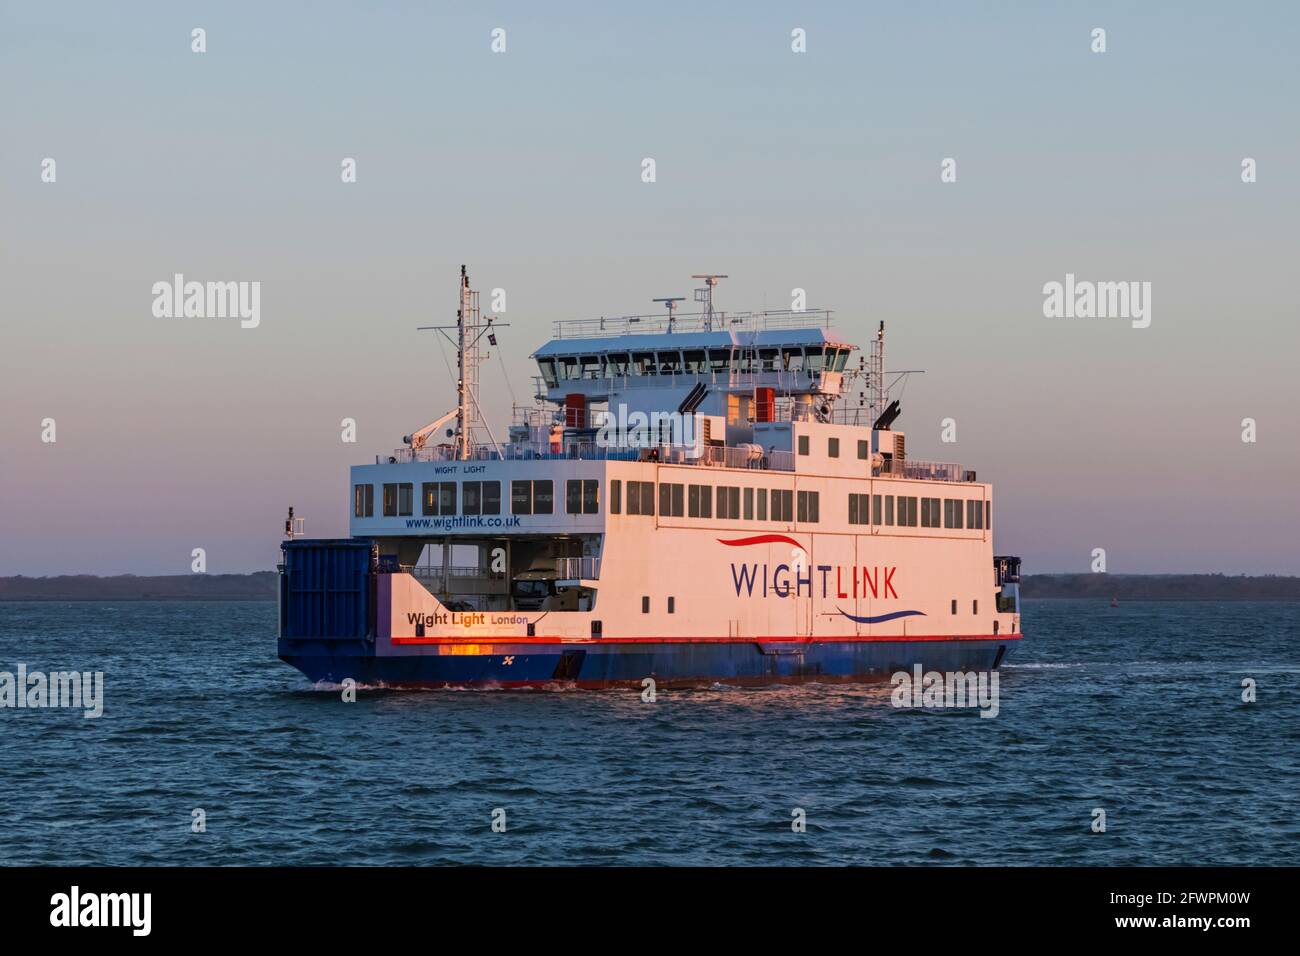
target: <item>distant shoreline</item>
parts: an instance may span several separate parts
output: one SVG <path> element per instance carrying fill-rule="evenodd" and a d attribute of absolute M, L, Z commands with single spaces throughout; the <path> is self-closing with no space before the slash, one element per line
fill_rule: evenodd
<path fill-rule="evenodd" d="M 0 576 L 0 601 L 275 601 L 277 572 L 264 571 L 247 574 L 195 574 L 152 576 L 122 575 L 115 576 L 75 575 L 46 577 Z M 1022 596 L 1031 599 L 1085 598 L 1098 600 L 1223 601 L 1300 601 L 1300 577 L 1275 575 L 1233 576 L 1218 574 L 1182 575 L 1036 574 L 1023 577 Z"/>

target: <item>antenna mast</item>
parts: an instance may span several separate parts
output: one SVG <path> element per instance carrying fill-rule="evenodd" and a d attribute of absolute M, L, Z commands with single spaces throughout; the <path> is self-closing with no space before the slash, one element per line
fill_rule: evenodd
<path fill-rule="evenodd" d="M 458 460 L 469 460 L 473 450 L 473 430 L 482 426 L 481 412 L 478 399 L 479 371 L 482 360 L 479 342 L 486 333 L 495 345 L 495 338 L 490 331 L 495 327 L 506 327 L 509 323 L 495 323 L 491 316 L 483 323 L 479 303 L 479 292 L 470 288 L 466 265 L 461 265 L 459 303 L 456 326 L 439 326 L 419 327 L 420 330 L 439 330 L 457 350 L 457 395 L 455 440 L 455 455 Z M 455 340 L 447 333 L 453 329 L 457 332 Z"/>
<path fill-rule="evenodd" d="M 728 275 L 714 274 L 691 275 L 692 278 L 705 280 L 705 287 L 695 290 L 694 297 L 695 301 L 704 303 L 705 331 L 712 331 L 714 318 L 713 295 L 713 289 L 717 284 L 718 280 L 728 278 Z"/>
<path fill-rule="evenodd" d="M 667 297 L 651 299 L 655 302 L 660 302 L 665 304 L 668 312 L 668 332 L 672 333 L 674 329 L 674 310 L 678 302 L 685 301 L 684 297 Z"/>
<path fill-rule="evenodd" d="M 871 398 L 868 413 L 868 420 L 873 423 L 877 421 L 889 403 L 889 390 L 885 381 L 884 362 L 885 339 L 884 332 L 884 320 L 879 323 L 878 333 L 872 343 L 868 376 L 868 385 Z"/>

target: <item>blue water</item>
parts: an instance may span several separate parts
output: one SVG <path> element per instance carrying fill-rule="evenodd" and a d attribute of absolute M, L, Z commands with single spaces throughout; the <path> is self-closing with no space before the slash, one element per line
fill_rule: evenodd
<path fill-rule="evenodd" d="M 634 691 L 564 692 L 362 691 L 354 704 L 310 685 L 274 657 L 275 606 L 267 603 L 0 603 L 0 669 L 105 671 L 105 714 L 89 721 L 77 710 L 0 710 L 0 859 L 12 864 L 830 864 L 1300 864 L 1300 604 L 1131 603 L 1113 610 L 1101 601 L 1040 601 L 1025 608 L 1026 638 L 1002 672 L 1000 715 L 982 720 L 972 712 L 907 712 L 891 707 L 887 687 L 812 686 L 663 692 L 649 705 Z M 1241 679 L 1258 680 L 1258 703 L 1241 702 Z M 1107 812 L 1107 833 L 1089 832 L 1096 807 Z M 806 810 L 807 833 L 791 832 L 791 811 Z M 190 832 L 195 807 L 206 811 L 206 833 Z M 505 809 L 506 833 L 491 831 L 493 808 Z"/>

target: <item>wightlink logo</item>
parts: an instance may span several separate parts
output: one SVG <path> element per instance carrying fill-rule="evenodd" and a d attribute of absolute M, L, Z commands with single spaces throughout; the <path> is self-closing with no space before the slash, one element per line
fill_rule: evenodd
<path fill-rule="evenodd" d="M 779 534 L 765 534 L 737 539 L 717 539 L 721 544 L 734 548 L 762 545 L 791 545 L 790 563 L 729 563 L 736 597 L 785 599 L 819 596 L 824 600 L 898 600 L 900 596 L 895 584 L 896 566 L 851 566 L 807 563 L 807 552 L 795 539 Z M 913 609 L 890 610 L 876 615 L 854 615 L 836 605 L 836 612 L 859 624 L 878 624 L 909 617 L 925 616 L 925 612 Z"/>
<path fill-rule="evenodd" d="M 641 449 L 668 445 L 691 449 L 689 455 L 696 458 L 703 454 L 704 442 L 698 414 L 692 413 L 655 411 L 648 413 L 640 411 L 629 411 L 625 403 L 620 403 L 612 410 L 597 412 L 594 417 L 597 430 L 595 440 L 597 447 L 621 449 Z"/>
<path fill-rule="evenodd" d="M 0 709 L 82 708 L 84 718 L 92 719 L 103 715 L 103 672 L 56 671 L 47 674 L 39 671 L 28 671 L 25 664 L 19 663 L 15 672 L 0 671 Z"/>
<path fill-rule="evenodd" d="M 999 711 L 999 675 L 997 671 L 980 671 L 922 672 L 921 664 L 915 664 L 911 673 L 901 670 L 892 675 L 891 682 L 894 686 L 891 701 L 894 707 L 912 709 L 979 707 L 981 719 L 996 717 Z"/>
<path fill-rule="evenodd" d="M 1076 279 L 1074 273 L 1066 273 L 1065 282 L 1050 281 L 1044 285 L 1042 291 L 1044 296 L 1043 313 L 1046 318 L 1113 318 L 1130 319 L 1133 328 L 1147 328 L 1151 323 L 1151 281 L 1112 281 L 1096 282 Z"/>
<path fill-rule="evenodd" d="M 151 290 L 154 296 L 152 314 L 158 318 L 240 318 L 241 328 L 256 328 L 260 323 L 260 281 L 211 281 L 207 282 L 185 281 L 183 274 L 176 273 L 171 282 L 163 281 L 155 282 Z"/>

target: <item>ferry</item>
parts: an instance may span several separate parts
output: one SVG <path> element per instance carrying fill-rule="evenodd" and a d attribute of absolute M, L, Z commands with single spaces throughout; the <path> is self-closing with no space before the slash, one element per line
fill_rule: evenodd
<path fill-rule="evenodd" d="M 898 672 L 996 670 L 1021 637 L 1018 557 L 994 555 L 992 488 L 962 465 L 909 458 L 891 392 L 903 373 L 886 372 L 883 321 L 864 352 L 837 332 L 831 311 L 724 312 L 713 309 L 719 275 L 700 275 L 699 312 L 678 313 L 683 297 L 659 298 L 663 313 L 557 322 L 551 339 L 537 349 L 534 405 L 518 407 L 506 431 L 493 431 L 479 409 L 480 368 L 508 324 L 484 314 L 462 266 L 456 322 L 428 327 L 456 349 L 456 407 L 403 438 L 401 447 L 350 469 L 349 538 L 309 539 L 291 508 L 279 568 L 279 657 L 317 683 L 414 688 L 664 687 L 880 680 Z"/>

